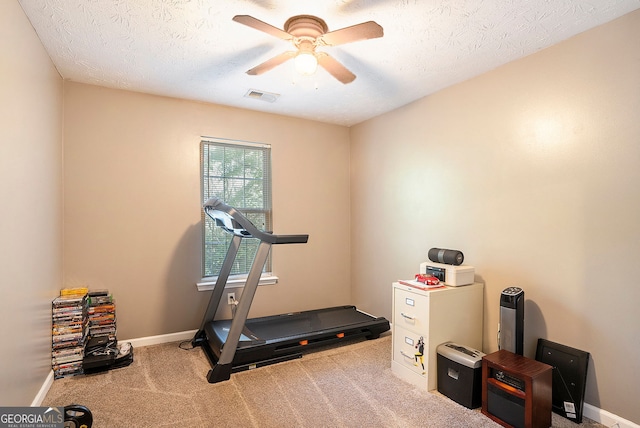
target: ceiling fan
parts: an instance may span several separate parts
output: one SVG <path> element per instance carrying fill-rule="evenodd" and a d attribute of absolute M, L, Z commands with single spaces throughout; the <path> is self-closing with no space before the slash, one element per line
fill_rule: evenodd
<path fill-rule="evenodd" d="M 339 45 L 383 36 L 383 28 L 373 20 L 352 26 L 329 32 L 327 24 L 320 18 L 310 15 L 299 15 L 291 17 L 284 23 L 284 31 L 248 15 L 239 15 L 232 17 L 235 21 L 284 40 L 292 42 L 296 50 L 283 52 L 247 71 L 248 75 L 259 75 L 295 57 L 297 70 L 305 74 L 313 74 L 318 64 L 339 81 L 346 84 L 351 82 L 357 77 L 343 65 L 323 51 L 315 50 L 319 47 Z"/>

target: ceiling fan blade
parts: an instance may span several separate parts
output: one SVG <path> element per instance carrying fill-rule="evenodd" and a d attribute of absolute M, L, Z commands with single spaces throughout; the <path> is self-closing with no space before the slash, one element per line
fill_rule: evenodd
<path fill-rule="evenodd" d="M 266 61 L 247 71 L 246 73 L 250 75 L 258 75 L 264 73 L 296 56 L 297 52 L 288 51 L 280 54 Z"/>
<path fill-rule="evenodd" d="M 382 37 L 384 33 L 382 27 L 374 21 L 369 21 L 360 24 L 329 32 L 321 36 L 320 38 L 324 44 L 333 46 L 357 41 Z"/>
<path fill-rule="evenodd" d="M 232 20 L 250 27 L 263 32 L 284 40 L 291 40 L 292 36 L 288 33 L 278 28 L 259 20 L 248 15 L 237 15 L 232 18 Z"/>
<path fill-rule="evenodd" d="M 334 77 L 345 85 L 355 80 L 356 76 L 339 62 L 327 54 L 323 52 L 321 53 L 317 53 L 318 64 L 321 66 Z"/>

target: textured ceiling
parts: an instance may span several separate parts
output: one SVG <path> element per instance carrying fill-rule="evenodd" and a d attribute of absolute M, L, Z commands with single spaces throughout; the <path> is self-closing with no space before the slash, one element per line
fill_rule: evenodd
<path fill-rule="evenodd" d="M 251 0 L 18 0 L 60 73 L 67 80 L 275 113 L 349 126 L 399 107 L 436 91 L 537 51 L 639 8 L 639 0 Z M 358 76 L 354 82 L 344 85 L 321 69 L 312 77 L 297 77 L 290 61 L 258 76 L 249 76 L 244 71 L 292 47 L 289 43 L 231 20 L 237 14 L 250 15 L 281 29 L 290 16 L 304 14 L 315 15 L 325 20 L 331 31 L 373 19 L 385 29 L 383 37 L 323 49 Z M 280 94 L 275 103 L 244 96 L 250 90 Z"/>

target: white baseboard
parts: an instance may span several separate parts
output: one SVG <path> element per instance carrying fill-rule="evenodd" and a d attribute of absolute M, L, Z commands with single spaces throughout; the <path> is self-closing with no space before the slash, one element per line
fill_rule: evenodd
<path fill-rule="evenodd" d="M 46 395 L 53 383 L 54 379 L 54 373 L 51 369 L 45 380 L 38 393 L 32 402 L 30 407 L 37 407 L 41 406 L 42 402 L 43 402 Z"/>
<path fill-rule="evenodd" d="M 620 417 L 609 412 L 598 408 L 587 403 L 584 403 L 583 410 L 583 415 L 586 417 L 610 428 L 640 428 L 640 425 Z"/>
<path fill-rule="evenodd" d="M 192 330 L 188 331 L 167 334 L 154 336 L 151 336 L 133 339 L 128 339 L 124 340 L 118 339 L 119 343 L 125 342 L 129 342 L 134 347 L 140 347 L 173 342 L 189 340 L 193 339 L 194 336 L 197 330 Z"/>

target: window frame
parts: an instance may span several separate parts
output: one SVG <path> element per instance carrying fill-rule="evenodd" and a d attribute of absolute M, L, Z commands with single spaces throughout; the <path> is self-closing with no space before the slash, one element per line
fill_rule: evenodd
<path fill-rule="evenodd" d="M 205 183 L 210 177 L 208 166 L 205 166 L 205 146 L 209 145 L 213 147 L 227 147 L 233 149 L 255 149 L 266 153 L 267 158 L 263 160 L 263 164 L 266 169 L 263 180 L 263 195 L 263 206 L 259 208 L 234 207 L 244 214 L 251 213 L 264 213 L 265 225 L 265 230 L 270 230 L 273 223 L 273 212 L 271 198 L 272 190 L 271 145 L 267 144 L 203 136 L 200 141 L 200 188 L 201 207 L 210 197 L 214 196 L 209 188 L 209 183 Z M 207 244 L 207 222 L 211 221 L 201 208 L 201 224 L 202 238 L 201 245 L 201 281 L 197 283 L 198 291 L 205 291 L 213 289 L 219 272 L 214 273 L 210 276 L 206 276 Z M 271 253 L 262 273 L 259 285 L 274 284 L 278 279 L 272 272 L 272 266 Z M 246 273 L 232 273 L 227 280 L 226 288 L 244 287 L 248 273 L 248 268 Z M 247 177 L 231 177 L 232 180 L 248 181 Z M 216 177 L 224 181 L 229 180 L 229 177 L 224 174 Z M 227 203 L 223 195 L 214 195 Z M 255 238 L 248 238 L 242 241 L 249 241 Z M 256 227 L 262 228 L 261 225 L 256 224 Z M 222 183 L 223 189 L 227 183 Z M 228 247 L 225 245 L 225 255 Z M 231 239 L 231 235 L 225 238 Z"/>

